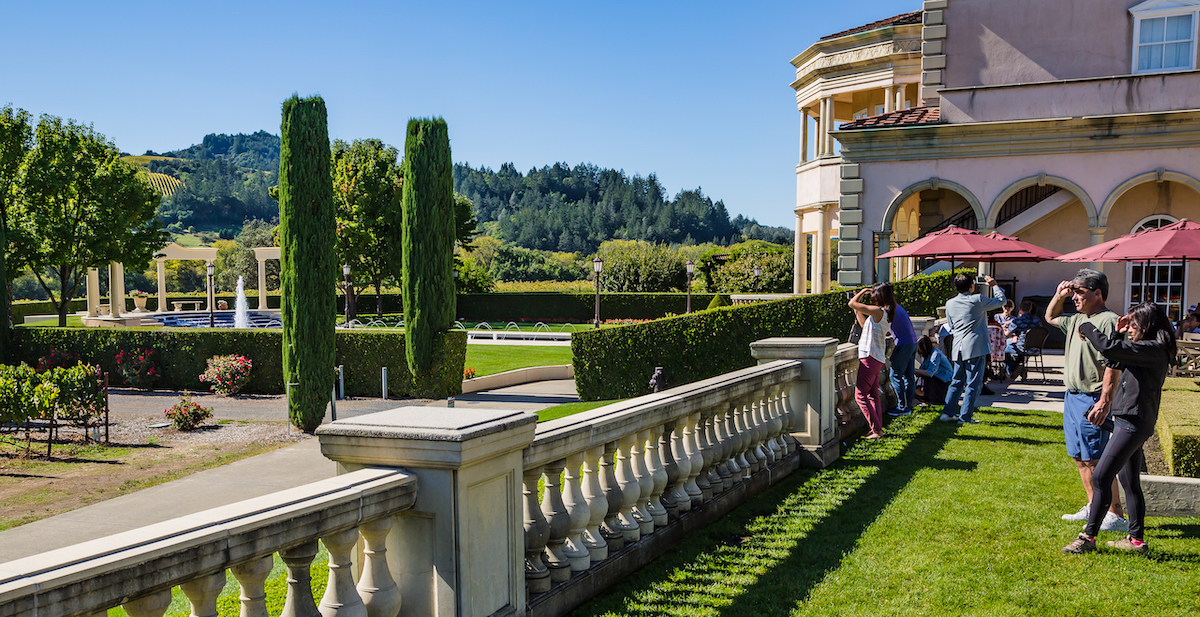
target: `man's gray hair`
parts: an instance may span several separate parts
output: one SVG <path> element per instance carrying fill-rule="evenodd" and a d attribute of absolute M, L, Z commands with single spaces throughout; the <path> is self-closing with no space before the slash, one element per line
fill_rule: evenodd
<path fill-rule="evenodd" d="M 1100 291 L 1104 300 L 1106 300 L 1109 292 L 1109 283 L 1106 275 L 1102 272 L 1087 268 L 1083 268 L 1078 271 L 1072 282 L 1073 284 L 1090 289 Z"/>

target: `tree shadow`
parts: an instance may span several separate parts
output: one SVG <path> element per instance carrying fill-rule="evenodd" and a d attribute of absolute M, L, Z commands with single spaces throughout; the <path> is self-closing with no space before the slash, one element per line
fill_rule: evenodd
<path fill-rule="evenodd" d="M 960 440 L 995 442 L 1006 442 L 1016 444 L 1031 446 L 1053 445 L 1062 443 L 1062 440 L 1040 440 L 1021 437 L 997 437 L 973 435 L 959 435 L 954 438 Z"/>
<path fill-rule="evenodd" d="M 988 424 L 999 427 L 1008 427 L 1026 429 L 1049 430 L 1054 430 L 1055 426 L 1050 426 L 1043 423 L 1037 423 L 1013 421 L 990 421 Z"/>

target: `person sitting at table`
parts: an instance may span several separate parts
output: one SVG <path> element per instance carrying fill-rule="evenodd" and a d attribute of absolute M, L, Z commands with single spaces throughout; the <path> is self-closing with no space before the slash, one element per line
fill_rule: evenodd
<path fill-rule="evenodd" d="M 1015 380 L 1024 376 L 1024 359 L 1028 355 L 1025 346 L 1025 338 L 1028 331 L 1043 324 L 1036 314 L 1034 303 L 1028 299 L 1023 299 L 1020 306 L 1020 313 L 1009 325 L 1005 332 L 1008 337 L 1005 349 L 1005 364 L 1008 375 Z"/>
<path fill-rule="evenodd" d="M 993 321 L 1003 329 L 1007 330 L 1009 325 L 1017 316 L 1013 300 L 1008 299 L 1003 306 L 1002 310 L 994 315 Z"/>
<path fill-rule="evenodd" d="M 917 354 L 922 357 L 922 362 L 915 372 L 921 382 L 917 391 L 917 398 L 928 404 L 940 404 L 944 403 L 950 379 L 953 377 L 953 368 L 948 358 L 932 341 L 929 336 L 922 336 L 917 342 Z"/>
<path fill-rule="evenodd" d="M 1187 314 L 1176 326 L 1176 334 L 1177 338 L 1183 338 L 1184 334 L 1195 333 L 1200 333 L 1200 312 L 1192 311 Z"/>

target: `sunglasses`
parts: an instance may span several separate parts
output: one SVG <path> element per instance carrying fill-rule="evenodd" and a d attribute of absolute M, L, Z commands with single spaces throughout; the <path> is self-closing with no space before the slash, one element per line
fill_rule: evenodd
<path fill-rule="evenodd" d="M 1083 295 L 1096 290 L 1079 286 L 1071 287 L 1071 292 L 1075 294 Z"/>

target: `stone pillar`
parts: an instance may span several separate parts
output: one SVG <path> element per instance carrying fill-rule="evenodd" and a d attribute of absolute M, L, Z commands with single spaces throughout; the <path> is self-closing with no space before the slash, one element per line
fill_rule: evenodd
<path fill-rule="evenodd" d="M 266 278 L 266 259 L 257 259 L 258 269 L 258 310 L 262 311 L 268 309 L 267 301 Z"/>
<path fill-rule="evenodd" d="M 96 317 L 99 315 L 100 295 L 99 273 L 98 268 L 88 268 L 87 281 L 87 312 L 89 317 Z"/>
<path fill-rule="evenodd" d="M 904 103 L 905 101 L 907 84 L 898 84 L 895 89 L 895 99 L 894 110 L 899 111 L 905 109 Z"/>
<path fill-rule="evenodd" d="M 396 529 L 386 537 L 389 569 L 397 575 L 406 614 L 481 617 L 496 614 L 522 615 L 526 612 L 522 489 L 523 467 L 522 451 L 534 438 L 537 415 L 520 411 L 460 408 L 449 414 L 431 414 L 429 407 L 402 407 L 323 425 L 316 430 L 323 455 L 337 462 L 339 474 L 371 466 L 402 467 L 419 477 L 415 507 L 395 515 Z"/>
<path fill-rule="evenodd" d="M 1106 227 L 1089 228 L 1090 239 L 1089 237 L 1090 246 L 1095 246 L 1104 242 L 1104 236 L 1106 232 Z M 1100 262 L 1090 262 L 1088 267 L 1099 271 L 1103 271 L 1103 264 Z"/>
<path fill-rule="evenodd" d="M 123 264 L 116 262 L 112 262 L 110 266 L 110 314 L 114 317 L 119 317 L 124 313 L 126 296 L 125 292 Z"/>
<path fill-rule="evenodd" d="M 831 134 L 835 126 L 835 100 L 831 97 L 825 97 L 823 100 L 825 112 L 822 117 L 823 125 L 822 132 L 824 139 L 824 148 L 821 155 L 828 156 L 834 156 L 834 140 Z"/>
<path fill-rule="evenodd" d="M 796 440 L 803 466 L 824 468 L 841 456 L 837 430 L 835 376 L 835 356 L 839 341 L 834 338 L 791 338 L 779 337 L 760 340 L 751 344 L 751 354 L 761 364 L 783 359 L 798 360 L 803 363 L 801 377 L 787 386 L 786 390 L 795 424 L 790 429 L 792 437 Z"/>
<path fill-rule="evenodd" d="M 159 258 L 155 260 L 156 262 L 157 284 L 158 308 L 158 312 L 164 312 L 168 311 L 168 303 L 166 289 L 165 262 L 165 258 Z"/>
<path fill-rule="evenodd" d="M 889 282 L 891 279 L 890 259 L 876 259 L 876 271 L 873 280 L 876 282 Z M 876 240 L 876 248 L 875 255 L 877 256 L 887 252 L 890 250 L 892 231 L 875 232 Z"/>
<path fill-rule="evenodd" d="M 894 90 L 895 92 L 895 86 L 884 86 L 884 113 L 888 113 L 896 111 Z"/>
<path fill-rule="evenodd" d="M 814 148 L 813 159 L 823 157 L 824 149 L 823 126 L 826 110 L 824 99 L 819 99 L 817 107 L 817 114 L 814 118 Z"/>
<path fill-rule="evenodd" d="M 807 163 L 809 159 L 808 144 L 809 136 L 808 132 L 809 116 L 807 108 L 801 109 L 802 119 L 800 137 L 800 164 Z"/>
<path fill-rule="evenodd" d="M 794 278 L 793 293 L 798 295 L 807 294 L 807 234 L 803 227 L 803 215 L 802 211 L 796 211 L 795 216 L 794 271 Z"/>
<path fill-rule="evenodd" d="M 814 239 L 812 273 L 812 293 L 822 293 L 829 290 L 830 283 L 830 224 L 831 215 L 830 210 L 831 206 L 827 204 L 819 206 L 820 222 Z"/>

